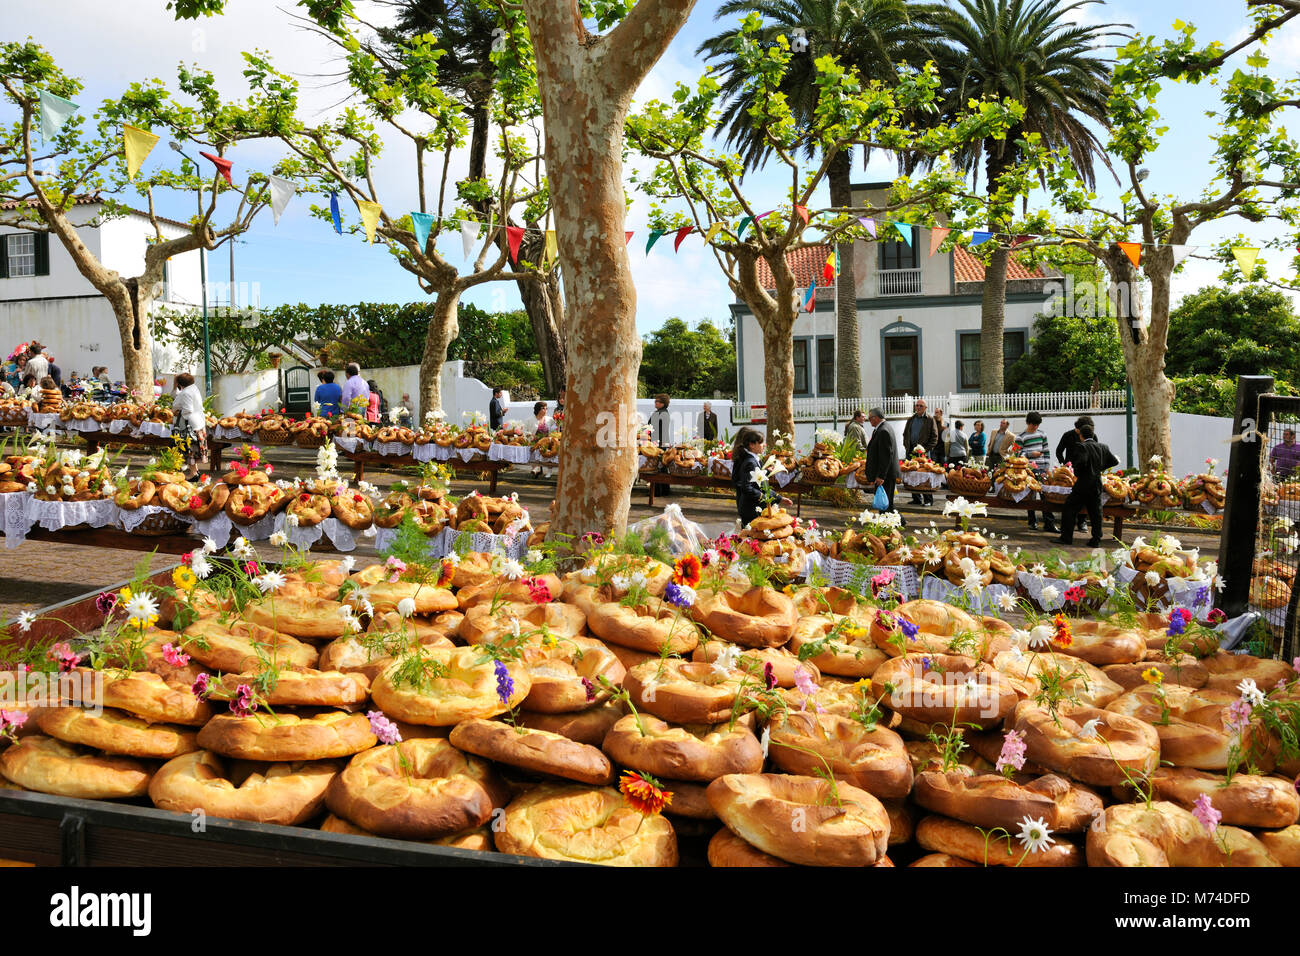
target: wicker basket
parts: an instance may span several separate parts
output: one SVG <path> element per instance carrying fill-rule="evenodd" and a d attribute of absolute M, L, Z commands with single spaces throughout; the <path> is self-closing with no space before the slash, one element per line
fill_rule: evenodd
<path fill-rule="evenodd" d="M 949 473 L 946 477 L 947 486 L 949 490 L 959 494 L 980 497 L 987 496 L 992 486 L 992 481 L 988 478 L 976 479 L 956 473 Z"/>
<path fill-rule="evenodd" d="M 732 471 L 723 460 L 714 460 L 712 464 L 712 475 L 719 478 L 730 479 L 732 475 Z"/>
<path fill-rule="evenodd" d="M 259 428 L 256 433 L 257 440 L 263 445 L 278 446 L 293 444 L 293 434 L 287 429 L 281 428 L 263 429 Z"/>
<path fill-rule="evenodd" d="M 667 467 L 667 472 L 673 475 L 685 477 L 702 476 L 705 472 L 703 461 L 697 465 L 691 466 L 684 466 L 675 464 Z"/>
<path fill-rule="evenodd" d="M 1068 498 L 1068 494 L 1062 494 L 1058 492 L 1050 492 L 1043 490 L 1040 495 L 1045 501 L 1058 504 L 1064 504 Z"/>
<path fill-rule="evenodd" d="M 296 434 L 292 443 L 299 447 L 306 448 L 319 448 L 328 443 L 330 439 L 328 435 L 319 435 L 308 429 L 304 429 Z"/>
<path fill-rule="evenodd" d="M 188 530 L 188 525 L 173 512 L 167 511 L 165 512 L 157 512 L 151 515 L 133 529 L 131 533 L 144 536 L 161 536 L 182 533 Z"/>

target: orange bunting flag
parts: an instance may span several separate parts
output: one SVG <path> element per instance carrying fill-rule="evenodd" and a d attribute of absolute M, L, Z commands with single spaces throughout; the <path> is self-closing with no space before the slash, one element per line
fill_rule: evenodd
<path fill-rule="evenodd" d="M 929 255 L 933 256 L 946 237 L 950 233 L 950 229 L 941 227 L 933 227 L 930 231 L 930 236 Z"/>
<path fill-rule="evenodd" d="M 1118 242 L 1117 245 L 1126 255 L 1132 263 L 1134 267 L 1138 267 L 1140 263 L 1141 253 L 1141 244 L 1137 242 Z"/>
<path fill-rule="evenodd" d="M 633 231 L 625 231 L 625 247 L 629 243 L 633 235 Z"/>
<path fill-rule="evenodd" d="M 806 226 L 809 222 L 810 217 L 808 209 L 804 205 L 794 204 L 794 210 Z"/>
<path fill-rule="evenodd" d="M 510 255 L 512 260 L 517 261 L 520 247 L 525 231 L 525 227 L 513 227 L 507 226 L 506 231 L 508 244 Z"/>
<path fill-rule="evenodd" d="M 677 232 L 674 244 L 674 251 L 677 252 L 685 237 L 694 231 L 692 226 L 685 226 L 680 228 Z"/>

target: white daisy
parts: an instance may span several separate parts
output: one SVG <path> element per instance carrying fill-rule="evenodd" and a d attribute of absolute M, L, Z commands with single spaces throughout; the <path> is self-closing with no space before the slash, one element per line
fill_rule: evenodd
<path fill-rule="evenodd" d="M 723 648 L 717 657 L 712 663 L 712 669 L 725 678 L 736 666 L 741 655 L 739 647 L 733 644 L 724 644 Z"/>
<path fill-rule="evenodd" d="M 1237 688 L 1242 698 L 1253 707 L 1261 705 L 1265 701 L 1266 697 L 1264 693 L 1257 685 L 1254 679 L 1247 678 L 1238 683 Z"/>
<path fill-rule="evenodd" d="M 298 515 L 291 513 L 287 513 L 285 516 L 285 526 L 291 528 L 299 527 L 300 521 Z"/>
<path fill-rule="evenodd" d="M 1087 740 L 1096 738 L 1098 733 L 1097 729 L 1099 724 L 1099 718 L 1092 718 L 1085 722 L 1077 733 L 1078 738 Z"/>
<path fill-rule="evenodd" d="M 26 633 L 30 631 L 32 625 L 36 619 L 36 614 L 26 610 L 18 615 L 17 622 L 19 628 L 21 632 Z"/>
<path fill-rule="evenodd" d="M 969 592 L 976 595 L 980 592 L 983 586 L 982 577 L 978 571 L 972 568 L 963 578 L 963 588 Z"/>
<path fill-rule="evenodd" d="M 282 588 L 285 584 L 286 580 L 283 574 L 277 571 L 268 571 L 254 579 L 254 583 L 263 594 L 275 592 Z"/>
<path fill-rule="evenodd" d="M 1162 577 L 1156 571 L 1149 571 L 1145 573 L 1145 582 L 1150 587 L 1155 587 L 1159 585 Z"/>
<path fill-rule="evenodd" d="M 530 549 L 525 555 L 525 563 L 532 565 L 540 562 L 543 560 L 543 556 L 542 552 L 536 549 Z"/>
<path fill-rule="evenodd" d="M 1029 646 L 1032 648 L 1044 648 L 1049 646 L 1055 634 L 1055 630 L 1052 626 L 1044 624 L 1039 624 L 1030 629 L 1029 634 Z"/>
<path fill-rule="evenodd" d="M 158 604 L 150 595 L 143 593 L 133 594 L 133 597 L 125 604 L 129 622 L 137 624 L 145 624 L 158 615 Z"/>
<path fill-rule="evenodd" d="M 524 570 L 521 564 L 517 560 L 509 559 L 501 563 L 501 575 L 510 580 L 520 580 L 524 575 Z"/>
<path fill-rule="evenodd" d="M 269 543 L 274 547 L 284 547 L 288 542 L 287 535 L 281 531 L 277 531 L 272 534 L 269 539 Z"/>
<path fill-rule="evenodd" d="M 1111 559 L 1113 564 L 1117 567 L 1123 566 L 1128 563 L 1130 555 L 1128 551 L 1121 547 L 1111 552 Z"/>
<path fill-rule="evenodd" d="M 1054 843 L 1050 830 L 1043 819 L 1034 819 L 1027 815 L 1022 819 L 1018 838 L 1022 845 L 1028 852 L 1036 853 L 1046 849 Z"/>
<path fill-rule="evenodd" d="M 913 555 L 912 550 L 909 546 L 903 545 L 898 550 L 898 556 L 901 561 L 905 563 L 911 561 Z"/>
<path fill-rule="evenodd" d="M 209 536 L 205 536 L 202 547 L 202 551 L 206 554 L 214 554 L 219 548 L 219 547 L 215 540 Z"/>
<path fill-rule="evenodd" d="M 355 566 L 355 558 L 350 555 L 341 558 L 339 564 L 341 569 L 345 574 L 350 574 Z"/>
<path fill-rule="evenodd" d="M 451 551 L 442 559 L 448 562 L 454 567 L 457 567 L 461 561 L 460 555 L 454 551 Z"/>
<path fill-rule="evenodd" d="M 198 579 L 203 580 L 210 576 L 212 569 L 204 553 L 201 551 L 193 554 L 191 560 L 191 569 Z"/>
<path fill-rule="evenodd" d="M 767 759 L 770 745 L 771 734 L 770 727 L 765 727 L 760 739 L 760 743 L 764 759 Z"/>
<path fill-rule="evenodd" d="M 1014 594 L 1008 591 L 1004 591 L 997 596 L 997 604 L 1000 610 L 1007 612 L 1012 611 L 1016 605 L 1016 599 Z"/>
<path fill-rule="evenodd" d="M 579 576 L 588 580 L 594 577 L 598 570 L 593 566 L 588 565 L 579 570 Z"/>
<path fill-rule="evenodd" d="M 922 550 L 922 557 L 927 565 L 940 563 L 942 559 L 939 550 L 935 544 L 928 544 Z"/>
<path fill-rule="evenodd" d="M 1014 649 L 1020 649 L 1029 646 L 1030 640 L 1030 635 L 1028 631 L 1020 629 L 1013 629 L 1009 637 Z"/>
<path fill-rule="evenodd" d="M 630 583 L 629 579 L 626 575 L 616 574 L 611 577 L 610 583 L 615 591 L 622 592 L 628 590 Z"/>
<path fill-rule="evenodd" d="M 1041 599 L 1044 606 L 1050 607 L 1055 606 L 1060 599 L 1061 593 L 1059 589 L 1054 585 L 1045 585 L 1041 591 Z"/>
<path fill-rule="evenodd" d="M 1047 570 L 1044 564 L 1040 563 L 1036 563 L 1030 567 L 1030 573 L 1038 577 L 1046 576 Z"/>
<path fill-rule="evenodd" d="M 400 616 L 404 618 L 410 618 L 415 612 L 415 603 L 412 598 L 407 597 L 400 600 L 397 605 L 397 610 Z"/>

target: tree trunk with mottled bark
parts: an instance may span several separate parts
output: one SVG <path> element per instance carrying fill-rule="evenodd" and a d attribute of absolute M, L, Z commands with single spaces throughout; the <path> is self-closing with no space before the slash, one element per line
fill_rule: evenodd
<path fill-rule="evenodd" d="M 841 272 L 837 278 L 836 333 L 836 396 L 841 399 L 860 399 L 863 393 L 860 358 L 859 318 L 856 302 L 856 279 L 853 255 L 853 241 L 851 238 L 837 244 Z M 851 153 L 846 148 L 833 158 L 827 174 L 831 205 L 840 208 L 852 207 L 851 176 Z"/>
<path fill-rule="evenodd" d="M 552 511 L 550 532 L 570 536 L 576 548 L 584 532 L 619 533 L 626 527 L 637 454 L 633 420 L 642 345 L 635 326 L 636 298 L 624 241 L 625 196 L 622 179 L 624 124 L 634 91 L 686 20 L 695 0 L 640 0 L 608 35 L 594 36 L 587 32 L 576 0 L 522 0 L 536 56 L 545 127 L 547 172 L 556 218 L 557 243 L 565 263 L 564 282 L 568 306 L 563 330 L 568 368 L 566 414 L 556 501 Z"/>
<path fill-rule="evenodd" d="M 736 278 L 731 288 L 748 306 L 763 334 L 764 381 L 768 442 L 772 442 L 777 433 L 794 436 L 793 396 L 794 378 L 793 351 L 793 328 L 797 315 L 796 291 L 793 274 L 783 248 L 763 258 L 772 274 L 775 288 L 772 294 L 763 289 L 757 274 L 758 251 L 752 247 L 742 246 L 736 251 Z"/>
<path fill-rule="evenodd" d="M 1171 277 L 1173 265 L 1173 252 L 1166 244 L 1151 251 L 1143 261 L 1145 274 L 1151 283 L 1150 317 L 1138 343 L 1133 343 L 1130 316 L 1137 316 L 1139 298 L 1140 278 L 1137 270 L 1122 250 L 1115 246 L 1107 250 L 1104 261 L 1112 283 L 1112 301 L 1117 303 L 1116 318 L 1125 356 L 1126 375 L 1133 390 L 1137 438 L 1137 467 L 1145 472 L 1152 456 L 1159 456 L 1167 468 L 1172 468 L 1170 417 L 1175 388 L 1164 373 L 1169 325 Z"/>
<path fill-rule="evenodd" d="M 1001 394 L 1004 390 L 1003 370 L 1004 366 L 1004 337 L 1007 269 L 1010 249 L 1000 243 L 992 254 L 985 271 L 982 293 L 980 355 L 980 390 L 982 394 Z"/>
<path fill-rule="evenodd" d="M 426 334 L 419 375 L 417 421 L 422 421 L 427 412 L 443 409 L 441 394 L 441 373 L 450 344 L 459 334 L 457 313 L 460 291 L 454 287 L 436 294 L 433 313 Z"/>
<path fill-rule="evenodd" d="M 518 280 L 517 285 L 523 306 L 529 318 L 545 380 L 546 394 L 554 396 L 564 386 L 566 366 L 562 331 L 563 323 L 563 300 L 557 275 L 553 271 L 547 278 L 538 280 Z M 545 239 L 543 233 L 535 231 L 537 224 L 529 224 L 530 231 L 526 232 L 519 253 L 520 262 L 540 264 L 545 255 Z"/>

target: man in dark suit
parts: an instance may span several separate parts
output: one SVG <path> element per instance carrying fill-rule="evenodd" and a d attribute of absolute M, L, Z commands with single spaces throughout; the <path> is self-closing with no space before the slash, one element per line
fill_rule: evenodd
<path fill-rule="evenodd" d="M 716 413 L 712 411 L 711 403 L 705 401 L 699 420 L 699 429 L 701 437 L 706 440 L 711 441 L 718 439 L 718 418 Z"/>
<path fill-rule="evenodd" d="M 895 484 L 900 475 L 899 458 L 895 437 L 892 430 L 884 418 L 883 411 L 878 408 L 872 408 L 868 415 L 868 420 L 874 429 L 866 448 L 864 466 L 867 480 L 872 488 L 883 487 L 888 499 L 888 511 L 894 511 L 894 494 Z"/>
<path fill-rule="evenodd" d="M 492 389 L 492 397 L 489 408 L 489 425 L 493 431 L 501 428 L 504 421 L 504 417 L 508 410 L 504 403 L 502 395 L 503 391 L 499 386 Z"/>
<path fill-rule="evenodd" d="M 1095 429 L 1095 423 L 1091 417 L 1085 415 L 1076 419 L 1074 430 L 1063 432 L 1055 451 L 1058 461 L 1065 465 L 1069 460 L 1069 451 L 1080 442 L 1079 429 L 1085 425 Z M 1081 511 L 1077 519 L 1077 531 L 1081 532 L 1086 530 L 1085 517 Z"/>
<path fill-rule="evenodd" d="M 914 414 L 904 423 L 903 430 L 904 453 L 910 456 L 915 447 L 920 446 L 928 456 L 933 457 L 939 437 L 934 420 L 926 414 L 927 406 L 925 400 L 919 399 L 914 404 Z M 923 492 L 912 494 L 912 504 L 917 505 L 922 504 L 929 505 L 933 503 L 933 495 Z"/>
<path fill-rule="evenodd" d="M 1082 508 L 1088 511 L 1092 535 L 1088 543 L 1089 547 L 1100 547 L 1102 523 L 1101 504 L 1103 491 L 1101 476 L 1104 471 L 1120 463 L 1108 447 L 1096 440 L 1092 426 L 1086 424 L 1076 429 L 1080 441 L 1069 449 L 1069 461 L 1075 473 L 1075 483 L 1063 507 L 1063 517 L 1060 537 L 1054 540 L 1057 544 L 1072 545 L 1076 517 Z"/>

